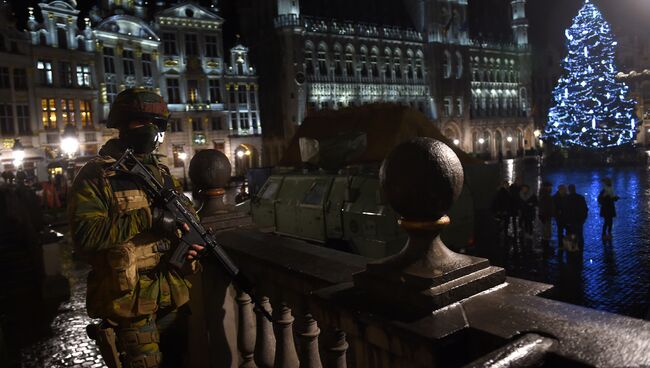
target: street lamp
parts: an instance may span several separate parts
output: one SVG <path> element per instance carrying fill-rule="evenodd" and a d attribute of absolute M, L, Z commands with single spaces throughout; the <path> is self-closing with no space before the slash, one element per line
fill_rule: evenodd
<path fill-rule="evenodd" d="M 60 144 L 62 152 L 64 153 L 67 159 L 67 171 L 68 179 L 72 182 L 74 175 L 74 163 L 73 158 L 79 149 L 79 141 L 77 137 L 77 131 L 75 126 L 71 124 L 67 124 L 64 129 Z"/>
<path fill-rule="evenodd" d="M 454 139 L 453 142 L 454 145 L 458 146 L 460 142 L 459 139 Z"/>
<path fill-rule="evenodd" d="M 182 160 L 183 164 L 183 168 L 182 166 L 183 172 L 183 190 L 186 191 L 188 190 L 186 172 L 186 163 L 185 165 L 186 160 L 188 157 L 187 153 L 183 151 L 182 151 L 178 153 L 178 158 Z"/>
<path fill-rule="evenodd" d="M 514 139 L 510 136 L 509 135 L 506 139 L 508 143 L 511 143 L 513 140 Z"/>
<path fill-rule="evenodd" d="M 482 138 L 481 137 L 478 141 L 478 143 L 482 145 L 483 144 L 485 143 L 485 140 Z"/>
<path fill-rule="evenodd" d="M 17 168 L 19 168 L 23 163 L 25 157 L 25 153 L 23 145 L 21 144 L 19 139 L 15 139 L 15 140 L 14 144 L 12 148 L 13 158 L 13 165 Z"/>
<path fill-rule="evenodd" d="M 63 135 L 60 143 L 62 152 L 69 158 L 67 159 L 72 159 L 73 157 L 79 149 L 79 141 L 78 141 L 76 128 L 72 124 L 67 124 L 64 129 Z"/>

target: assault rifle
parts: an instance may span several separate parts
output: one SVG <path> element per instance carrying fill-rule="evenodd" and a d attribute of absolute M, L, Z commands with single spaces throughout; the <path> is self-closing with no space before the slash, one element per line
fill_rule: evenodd
<path fill-rule="evenodd" d="M 153 175 L 133 154 L 132 149 L 127 149 L 123 155 L 111 168 L 116 171 L 136 176 L 144 183 L 146 192 L 154 199 L 154 203 L 172 214 L 177 223 L 187 224 L 190 230 L 183 233 L 178 244 L 171 255 L 169 262 L 172 266 L 178 269 L 182 268 L 187 261 L 186 256 L 192 244 L 205 245 L 201 255 L 206 253 L 214 257 L 221 265 L 232 279 L 234 286 L 249 295 L 256 307 L 268 320 L 273 321 L 270 313 L 261 307 L 258 299 L 255 294 L 253 286 L 249 279 L 245 276 L 228 256 L 222 247 L 215 239 L 211 231 L 207 229 L 199 222 L 197 217 L 187 207 L 179 193 L 171 188 L 167 188 L 156 179 Z"/>

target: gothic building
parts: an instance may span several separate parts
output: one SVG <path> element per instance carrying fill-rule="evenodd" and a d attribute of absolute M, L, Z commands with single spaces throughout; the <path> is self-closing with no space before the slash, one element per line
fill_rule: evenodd
<path fill-rule="evenodd" d="M 159 91 L 168 102 L 171 115 L 170 128 L 159 151 L 168 157 L 173 173 L 183 176 L 186 165 L 182 158 L 190 159 L 197 150 L 212 148 L 222 150 L 232 161 L 234 174 L 243 174 L 247 168 L 261 165 L 261 121 L 257 101 L 258 88 L 256 70 L 249 60 L 247 48 L 239 44 L 224 53 L 222 29 L 223 19 L 217 14 L 216 1 L 210 9 L 191 2 L 178 2 L 171 7 L 159 1 L 154 8 L 145 1 L 103 0 L 89 11 L 88 18 L 79 19 L 80 11 L 75 0 L 51 0 L 39 2 L 36 9 L 30 7 L 26 33 L 16 30 L 9 4 L 2 3 L 3 30 L 0 41 L 0 62 L 0 138 L 2 142 L 1 170 L 15 170 L 12 150 L 17 138 L 25 148 L 26 158 L 20 165 L 44 180 L 51 174 L 63 171 L 68 163 L 62 152 L 61 139 L 71 134 L 78 138 L 79 148 L 74 161 L 78 167 L 95 154 L 103 143 L 117 132 L 104 126 L 111 104 L 119 92 L 129 87 L 144 87 Z"/>
<path fill-rule="evenodd" d="M 511 43 L 496 43 L 481 39 L 471 39 L 468 27 L 468 0 L 450 0 L 358 1 L 340 6 L 339 1 L 322 1 L 274 0 L 261 5 L 253 0 L 237 1 L 241 26 L 247 40 L 256 46 L 251 49 L 252 58 L 259 66 L 262 114 L 265 122 L 265 155 L 270 165 L 277 161 L 296 128 L 311 110 L 332 109 L 374 102 L 390 102 L 408 105 L 421 111 L 460 147 L 469 152 L 482 153 L 487 157 L 496 157 L 499 152 L 513 154 L 535 147 L 534 127 L 530 115 L 529 95 L 531 80 L 525 0 L 511 0 Z"/>

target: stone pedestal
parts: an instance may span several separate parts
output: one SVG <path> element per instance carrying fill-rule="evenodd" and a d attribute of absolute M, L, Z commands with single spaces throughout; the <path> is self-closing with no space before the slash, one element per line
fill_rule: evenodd
<path fill-rule="evenodd" d="M 402 252 L 385 259 L 368 263 L 366 270 L 353 275 L 354 287 L 372 295 L 373 299 L 384 301 L 404 310 L 427 312 L 439 309 L 504 283 L 506 278 L 505 272 L 502 268 L 491 266 L 488 260 L 456 253 L 448 249 L 440 238 L 440 232 L 451 222 L 445 214 L 459 195 L 463 184 L 462 166 L 453 151 L 443 143 L 427 138 L 418 138 L 397 147 L 383 163 L 380 175 L 383 190 L 391 206 L 403 216 L 399 224 L 410 236 Z"/>

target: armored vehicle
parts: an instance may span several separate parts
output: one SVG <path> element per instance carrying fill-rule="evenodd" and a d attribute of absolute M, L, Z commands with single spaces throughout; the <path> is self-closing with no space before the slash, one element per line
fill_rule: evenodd
<path fill-rule="evenodd" d="M 413 137 L 426 136 L 441 140 L 453 148 L 463 163 L 466 174 L 463 192 L 449 214 L 452 224 L 443 233 L 444 242 L 454 248 L 462 249 L 473 243 L 476 215 L 488 206 L 488 201 L 498 184 L 498 173 L 459 150 L 450 142 L 418 111 L 400 105 L 378 104 L 317 113 L 305 120 L 290 143 L 281 162 L 281 166 L 275 169 L 251 200 L 251 210 L 254 223 L 258 226 L 281 235 L 299 238 L 346 250 L 371 258 L 380 258 L 400 251 L 406 240 L 406 233 L 398 226 L 398 216 L 383 198 L 379 183 L 379 168 L 386 155 L 398 144 Z"/>

